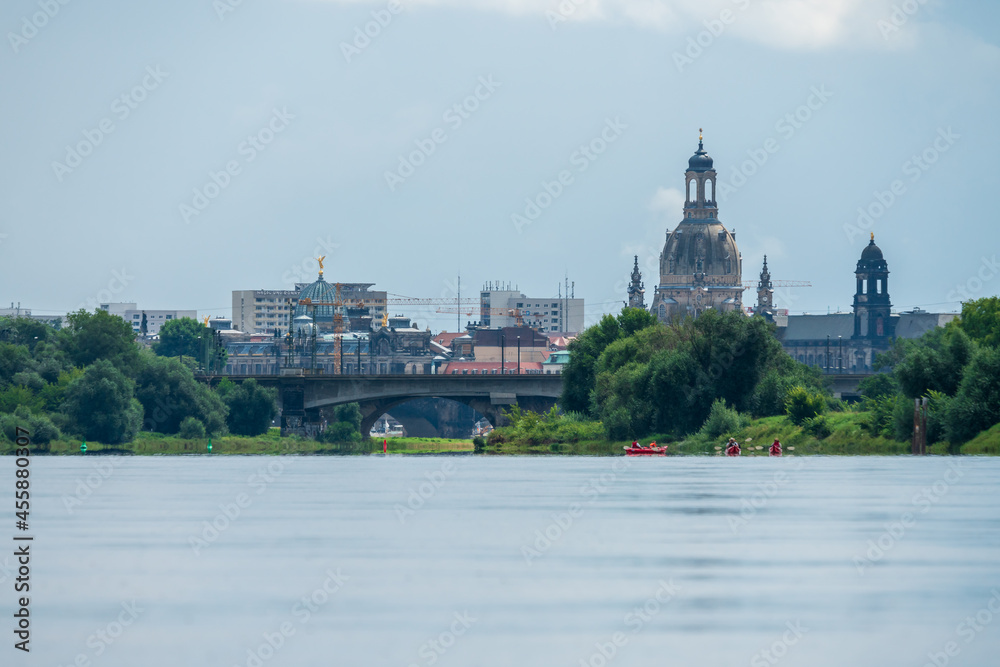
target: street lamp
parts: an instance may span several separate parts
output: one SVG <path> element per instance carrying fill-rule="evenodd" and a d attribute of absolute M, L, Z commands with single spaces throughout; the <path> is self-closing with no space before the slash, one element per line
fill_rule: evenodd
<path fill-rule="evenodd" d="M 520 334 L 517 337 L 517 374 L 520 375 L 521 373 L 521 366 L 520 343 Z"/>
<path fill-rule="evenodd" d="M 830 335 L 827 335 L 826 356 L 826 368 L 825 372 L 829 375 L 830 369 Z"/>
<path fill-rule="evenodd" d="M 839 348 L 838 353 L 838 372 L 843 373 L 842 343 L 842 336 L 838 335 L 838 344 Z"/>
<path fill-rule="evenodd" d="M 504 369 L 505 353 L 505 333 L 503 329 L 500 330 L 501 350 L 501 374 L 505 373 Z"/>

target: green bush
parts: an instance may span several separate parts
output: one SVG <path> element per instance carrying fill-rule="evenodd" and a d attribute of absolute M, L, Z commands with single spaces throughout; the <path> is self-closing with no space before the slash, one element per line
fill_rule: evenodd
<path fill-rule="evenodd" d="M 820 441 L 831 435 L 832 431 L 825 417 L 821 416 L 816 416 L 803 421 L 802 426 L 803 430 L 812 435 Z"/>
<path fill-rule="evenodd" d="M 577 416 L 560 415 L 557 407 L 544 414 L 526 411 L 515 405 L 504 413 L 509 423 L 507 426 L 493 430 L 486 439 L 487 444 L 494 445 L 506 442 L 521 445 L 536 445 L 558 443 L 574 443 L 583 440 L 599 440 L 605 438 L 605 425 L 598 421 L 588 421 Z M 625 420 L 619 428 L 624 432 L 628 432 L 629 424 L 625 414 Z"/>
<path fill-rule="evenodd" d="M 895 437 L 894 424 L 894 416 L 897 402 L 906 400 L 898 395 L 892 394 L 875 399 L 865 400 L 864 405 L 869 417 L 863 422 L 864 427 L 871 435 L 891 438 Z"/>
<path fill-rule="evenodd" d="M 255 379 L 250 378 L 228 392 L 224 402 L 228 407 L 227 424 L 230 432 L 237 435 L 254 436 L 266 433 L 278 411 L 277 404 L 277 390 L 260 386 Z"/>
<path fill-rule="evenodd" d="M 204 439 L 206 435 L 205 425 L 199 420 L 191 415 L 181 421 L 178 433 L 178 437 L 185 439 Z"/>
<path fill-rule="evenodd" d="M 325 430 L 317 436 L 317 440 L 321 442 L 334 444 L 357 443 L 361 442 L 362 437 L 358 430 L 349 422 L 337 422 L 329 424 Z"/>
<path fill-rule="evenodd" d="M 26 406 L 20 406 L 11 414 L 0 415 L 0 431 L 6 439 L 12 442 L 16 441 L 18 426 L 29 431 L 32 444 L 46 445 L 53 440 L 59 440 L 62 436 L 60 431 L 45 414 L 34 414 Z"/>
<path fill-rule="evenodd" d="M 701 427 L 700 432 L 703 436 L 714 439 L 724 435 L 730 435 L 742 427 L 744 422 L 737 410 L 727 407 L 724 399 L 716 399 L 712 404 L 709 415 Z"/>
<path fill-rule="evenodd" d="M 803 387 L 799 386 L 789 391 L 786 402 L 786 411 L 789 417 L 794 424 L 801 426 L 805 420 L 823 414 L 826 408 L 826 397 L 820 393 L 812 393 Z"/>

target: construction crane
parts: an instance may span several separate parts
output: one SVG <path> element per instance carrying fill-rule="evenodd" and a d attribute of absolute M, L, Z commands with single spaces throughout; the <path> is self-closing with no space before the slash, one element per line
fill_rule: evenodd
<path fill-rule="evenodd" d="M 416 298 L 395 294 L 387 293 L 386 305 L 391 305 L 414 306 L 436 306 L 453 305 L 457 307 L 476 305 L 480 303 L 479 299 L 441 298 Z"/>
<path fill-rule="evenodd" d="M 516 308 L 488 308 L 477 305 L 478 306 L 465 308 L 447 307 L 440 307 L 436 309 L 436 313 L 451 314 L 458 314 L 465 315 L 470 317 L 477 314 L 481 314 L 513 317 L 517 327 L 523 326 L 523 314 L 521 310 Z"/>
<path fill-rule="evenodd" d="M 773 287 L 812 287 L 811 282 L 807 281 L 775 280 L 770 282 Z M 752 289 L 758 286 L 759 281 L 755 280 L 742 282 L 744 289 Z"/>

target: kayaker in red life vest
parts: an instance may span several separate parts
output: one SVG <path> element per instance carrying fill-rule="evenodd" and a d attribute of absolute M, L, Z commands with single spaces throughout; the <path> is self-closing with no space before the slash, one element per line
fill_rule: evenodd
<path fill-rule="evenodd" d="M 734 438 L 730 438 L 728 442 L 727 441 L 726 454 L 728 456 L 741 456 L 741 448 L 738 442 Z"/>
<path fill-rule="evenodd" d="M 777 438 L 770 447 L 769 452 L 770 456 L 775 456 L 779 457 L 782 456 L 782 447 L 780 442 Z"/>

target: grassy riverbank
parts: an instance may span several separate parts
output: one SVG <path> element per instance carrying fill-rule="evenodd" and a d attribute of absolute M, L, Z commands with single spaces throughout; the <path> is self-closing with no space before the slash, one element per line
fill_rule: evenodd
<path fill-rule="evenodd" d="M 751 420 L 744 426 L 729 433 L 741 443 L 743 456 L 766 456 L 769 445 L 777 438 L 783 444 L 786 455 L 903 455 L 911 453 L 911 443 L 873 435 L 864 427 L 869 415 L 864 412 L 834 412 L 824 416 L 830 432 L 820 437 L 804 428 L 796 425 L 785 415 Z M 500 429 L 496 441 L 482 448 L 483 453 L 515 455 L 536 454 L 621 455 L 628 442 L 615 442 L 587 439 L 561 441 L 552 437 L 533 437 L 529 433 Z M 661 436 L 643 438 L 640 442 L 645 445 L 652 441 L 669 446 L 668 455 L 722 455 L 722 446 L 726 437 L 713 438 L 697 433 L 680 439 Z M 1000 455 L 1000 424 L 979 435 L 956 451 L 946 443 L 938 443 L 929 448 L 932 454 Z M 590 423 L 584 423 L 581 431 L 589 433 L 592 429 Z"/>
<path fill-rule="evenodd" d="M 382 453 L 382 439 L 336 445 L 298 437 L 281 437 L 278 429 L 272 428 L 268 433 L 257 437 L 225 436 L 212 438 L 212 455 L 277 455 L 300 454 L 328 455 Z M 96 442 L 87 442 L 87 454 L 161 455 L 208 454 L 208 439 L 185 439 L 174 436 L 142 432 L 130 443 L 107 445 Z M 473 452 L 473 440 L 434 438 L 388 438 L 388 453 L 399 454 L 434 454 L 468 452 Z M 32 449 L 35 454 L 81 455 L 81 440 L 57 440 L 45 445 L 34 445 Z M 16 447 L 12 442 L 0 441 L 0 455 L 12 455 Z"/>
<path fill-rule="evenodd" d="M 742 444 L 744 456 L 767 456 L 767 446 L 777 437 L 783 444 L 788 455 L 901 455 L 910 453 L 910 443 L 870 435 L 864 426 L 865 413 L 844 412 L 827 414 L 826 418 L 831 431 L 826 437 L 820 438 L 795 425 L 786 417 L 771 417 L 754 420 L 732 434 Z M 507 439 L 503 442 L 475 446 L 472 440 L 436 438 L 388 438 L 388 453 L 406 455 L 476 453 L 487 455 L 551 455 L 620 456 L 628 442 L 588 439 L 542 442 L 533 442 L 528 439 Z M 336 445 L 298 437 L 281 437 L 277 429 L 271 429 L 267 434 L 256 437 L 225 436 L 212 439 L 212 455 L 310 455 L 381 454 L 383 440 L 374 438 L 360 443 Z M 208 454 L 207 439 L 191 440 L 151 433 L 141 433 L 132 443 L 110 446 L 94 442 L 87 442 L 87 454 L 167 455 Z M 662 437 L 645 438 L 640 441 L 646 445 L 652 440 L 669 446 L 668 455 L 721 455 L 723 439 L 694 435 L 681 439 Z M 947 443 L 938 443 L 931 448 L 932 454 L 1000 455 L 1000 425 L 996 425 L 962 446 L 958 452 L 950 452 Z M 34 448 L 35 452 L 57 455 L 79 455 L 81 442 L 60 440 Z M 0 442 L 0 455 L 13 454 L 15 447 L 11 442 Z"/>

